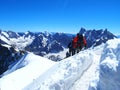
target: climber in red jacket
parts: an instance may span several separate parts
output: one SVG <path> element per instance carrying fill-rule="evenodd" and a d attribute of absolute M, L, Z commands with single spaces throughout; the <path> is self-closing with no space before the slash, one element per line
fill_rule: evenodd
<path fill-rule="evenodd" d="M 66 57 L 68 57 L 77 53 L 80 51 L 82 51 L 80 50 L 84 47 L 86 47 L 87 43 L 86 44 L 86 39 L 82 36 L 84 35 L 80 35 L 79 33 L 75 36 L 77 37 L 74 37 L 68 45 L 69 50 L 70 51 L 66 53 Z"/>
<path fill-rule="evenodd" d="M 73 48 L 75 49 L 75 53 L 79 53 L 77 52 L 81 51 L 81 50 L 84 46 L 85 48 L 87 44 L 86 41 L 86 40 L 83 35 L 82 35 L 78 33 L 77 35 L 73 40 Z"/>

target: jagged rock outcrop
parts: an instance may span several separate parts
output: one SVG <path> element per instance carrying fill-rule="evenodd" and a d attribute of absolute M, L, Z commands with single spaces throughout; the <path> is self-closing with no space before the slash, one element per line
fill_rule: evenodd
<path fill-rule="evenodd" d="M 19 60 L 22 56 L 22 55 L 20 52 L 16 52 L 14 48 L 10 46 L 0 44 L 0 75 L 7 70 L 8 70 L 9 66 L 10 65 L 14 63 L 15 63 L 15 61 Z M 6 46 L 7 46 L 7 47 L 6 48 Z"/>
<path fill-rule="evenodd" d="M 27 45 L 26 49 L 31 51 L 35 53 L 36 54 L 43 56 L 49 53 L 57 53 L 64 50 L 64 47 L 65 49 L 70 41 L 71 41 L 72 37 L 73 36 L 69 36 L 63 33 L 57 33 L 53 34 L 47 33 L 48 34 L 41 33 L 37 36 L 36 36 L 32 43 L 28 46 Z"/>
<path fill-rule="evenodd" d="M 86 30 L 83 28 L 81 28 L 79 33 L 84 35 L 87 41 L 87 46 L 88 48 L 92 46 L 94 47 L 100 45 L 100 44 L 105 43 L 109 40 L 114 38 L 118 38 L 117 37 L 106 29 L 104 31 L 103 29 L 97 30 L 93 29 L 95 30 Z"/>

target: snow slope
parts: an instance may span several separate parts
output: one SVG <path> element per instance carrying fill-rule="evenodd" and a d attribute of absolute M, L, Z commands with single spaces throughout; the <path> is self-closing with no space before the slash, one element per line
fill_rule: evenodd
<path fill-rule="evenodd" d="M 53 62 L 49 60 L 43 58 L 35 55 L 33 54 L 28 54 L 25 59 L 23 63 L 24 64 L 26 64 L 26 66 L 22 68 L 18 69 L 15 71 L 14 72 L 2 77 L 0 80 L 0 89 L 3 90 L 38 90 L 54 90 L 52 89 L 59 90 L 68 90 L 71 85 L 79 78 L 80 78 L 84 71 L 91 65 L 93 58 L 93 53 L 92 53 L 88 50 L 86 50 L 66 59 L 59 62 Z"/>
<path fill-rule="evenodd" d="M 5 72 L 1 75 L 4 76 L 15 71 L 16 70 L 25 66 L 23 63 L 25 58 L 26 58 L 27 54 L 26 52 L 24 56 L 23 55 L 21 59 L 13 63 L 13 64 L 8 67 L 9 69 Z"/>
<path fill-rule="evenodd" d="M 0 39 L 5 42 L 5 43 L 10 44 L 10 42 L 8 38 L 8 34 L 5 32 L 1 32 L 0 35 Z"/>
<path fill-rule="evenodd" d="M 88 90 L 90 82 L 94 79 L 98 78 L 98 74 L 96 74 L 96 71 L 100 70 L 99 69 L 99 65 L 101 54 L 103 50 L 104 44 L 102 44 L 102 45 L 97 47 L 92 50 L 91 49 L 91 53 L 94 53 L 93 57 L 93 61 L 91 65 L 84 73 L 81 77 L 82 78 L 80 78 L 75 82 L 73 86 L 70 86 L 72 87 L 68 90 Z"/>
<path fill-rule="evenodd" d="M 102 45 L 93 49 L 92 48 L 82 51 L 79 53 L 71 57 L 65 59 L 59 62 L 54 62 L 36 55 L 30 53 L 26 56 L 25 60 L 20 64 L 22 65 L 23 63 L 24 67 L 20 68 L 13 72 L 7 75 L 2 77 L 0 80 L 0 90 L 119 90 L 120 86 L 120 82 L 119 84 L 120 78 L 119 79 L 120 71 L 120 45 L 120 39 L 113 39 L 115 40 L 111 40 L 105 44 Z"/>
<path fill-rule="evenodd" d="M 35 79 L 39 76 L 40 76 L 47 70 L 56 63 L 54 62 L 53 62 L 47 59 L 43 58 L 39 56 L 34 55 L 34 54 L 31 53 L 27 55 L 25 59 L 22 63 L 19 64 L 21 65 L 25 65 L 25 67 L 18 69 L 17 69 L 19 65 L 16 66 L 16 69 L 18 70 L 14 71 L 14 72 L 2 77 L 0 80 L 0 90 L 21 90 L 29 84 L 35 80 L 33 79 Z"/>
<path fill-rule="evenodd" d="M 69 58 L 63 60 L 57 63 L 45 73 L 44 74 L 41 78 L 41 76 L 38 78 L 28 86 L 23 89 L 26 90 L 68 90 L 73 83 L 79 78 L 80 78 L 84 71 L 91 65 L 92 61 L 93 54 L 90 52 L 85 51 L 80 53 L 79 54 Z M 91 57 L 91 61 L 90 59 Z"/>
<path fill-rule="evenodd" d="M 120 76 L 119 78 L 120 74 L 120 39 L 113 39 L 115 40 L 111 40 L 106 43 L 108 44 L 105 44 L 102 55 L 101 54 L 100 63 L 100 70 L 95 74 L 99 74 L 98 78 L 93 80 L 93 82 L 91 82 L 89 89 L 90 90 L 120 90 Z"/>

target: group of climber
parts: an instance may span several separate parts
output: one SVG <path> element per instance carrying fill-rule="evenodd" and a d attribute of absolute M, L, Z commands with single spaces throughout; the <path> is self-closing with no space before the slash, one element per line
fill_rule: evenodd
<path fill-rule="evenodd" d="M 68 57 L 80 52 L 84 46 L 85 49 L 87 45 L 85 37 L 81 34 L 77 33 L 77 34 L 71 41 L 68 45 L 69 50 L 66 54 L 66 57 Z"/>

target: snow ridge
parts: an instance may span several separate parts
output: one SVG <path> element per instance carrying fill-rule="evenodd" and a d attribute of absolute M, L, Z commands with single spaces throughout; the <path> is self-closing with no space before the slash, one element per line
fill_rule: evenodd
<path fill-rule="evenodd" d="M 93 58 L 92 58 L 93 56 L 91 52 L 83 51 L 85 52 L 80 52 L 79 54 L 74 56 L 61 61 L 56 64 L 52 67 L 45 73 L 41 76 L 40 76 L 36 79 L 29 85 L 24 88 L 23 90 L 68 90 L 78 78 L 80 78 L 84 71 L 91 65 Z M 45 76 L 47 75 L 49 74 L 49 76 Z M 45 80 L 43 79 L 44 77 L 45 79 Z"/>
<path fill-rule="evenodd" d="M 101 56 L 100 63 L 99 77 L 98 80 L 93 80 L 96 82 L 92 82 L 90 86 L 89 90 L 120 90 L 120 76 L 119 78 L 120 72 L 120 39 L 113 39 L 115 40 L 111 40 L 106 43 L 108 44 L 105 44 L 103 52 Z"/>
<path fill-rule="evenodd" d="M 98 46 L 93 49 L 91 49 L 91 53 L 94 53 L 93 58 L 92 65 L 91 63 L 90 67 L 86 70 L 85 71 L 81 77 L 82 78 L 77 78 L 79 79 L 75 82 L 74 83 L 73 87 L 72 85 L 71 88 L 68 90 L 88 90 L 89 89 L 89 85 L 93 79 L 97 79 L 99 75 L 99 71 L 98 73 L 99 69 L 99 65 L 101 53 L 102 53 L 104 44 L 103 44 L 99 46 Z"/>

